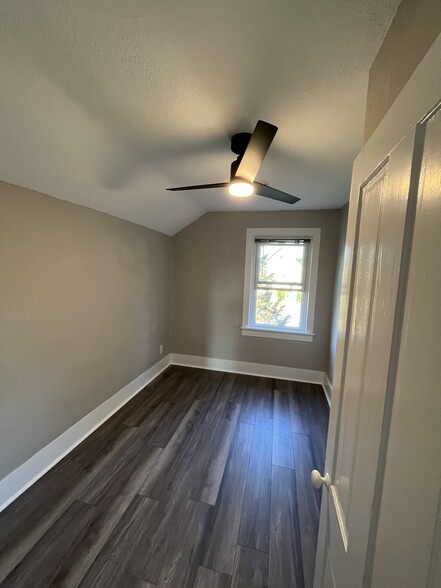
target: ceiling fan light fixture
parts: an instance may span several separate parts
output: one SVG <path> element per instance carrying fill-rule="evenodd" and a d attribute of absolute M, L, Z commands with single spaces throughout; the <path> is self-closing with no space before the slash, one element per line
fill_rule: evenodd
<path fill-rule="evenodd" d="M 215 188 L 228 188 L 229 194 L 237 198 L 245 198 L 254 194 L 288 204 L 294 204 L 301 199 L 256 181 L 256 176 L 278 129 L 272 124 L 259 120 L 252 134 L 248 133 L 236 133 L 231 139 L 231 149 L 238 157 L 232 163 L 230 167 L 230 182 L 226 182 L 168 188 L 166 190 L 176 191 L 205 190 Z"/>
<path fill-rule="evenodd" d="M 245 180 L 240 179 L 236 179 L 231 181 L 228 187 L 229 192 L 232 196 L 240 198 L 245 197 L 251 196 L 254 192 L 254 187 L 252 183 Z"/>

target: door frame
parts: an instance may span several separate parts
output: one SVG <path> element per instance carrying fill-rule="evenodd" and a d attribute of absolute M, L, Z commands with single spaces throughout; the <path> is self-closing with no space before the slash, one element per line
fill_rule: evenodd
<path fill-rule="evenodd" d="M 335 442 L 339 433 L 338 427 L 343 403 L 343 374 L 348 342 L 347 328 L 351 313 L 351 301 L 354 285 L 354 248 L 356 244 L 356 229 L 360 203 L 359 188 L 371 171 L 379 166 L 404 136 L 416 131 L 418 124 L 439 100 L 441 91 L 441 78 L 432 74 L 438 70 L 441 59 L 441 33 L 414 72 L 394 102 L 377 128 L 364 146 L 354 162 L 352 177 L 345 248 L 337 334 L 337 346 L 335 364 L 326 458 L 326 472 L 333 472 L 334 466 Z M 323 496 L 322 502 L 315 571 L 314 588 L 321 588 L 326 568 L 326 546 L 329 522 L 329 513 L 326 505 L 327 497 Z M 374 497 L 373 511 L 378 513 L 381 494 L 376 493 Z M 369 551 L 372 547 L 369 539 L 366 561 L 369 561 Z M 420 92 L 421 87 L 425 87 L 425 93 Z"/>

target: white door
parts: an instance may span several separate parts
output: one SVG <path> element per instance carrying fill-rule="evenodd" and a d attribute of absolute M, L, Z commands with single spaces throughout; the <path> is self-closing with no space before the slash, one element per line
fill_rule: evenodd
<path fill-rule="evenodd" d="M 388 415 L 387 459 L 379 470 L 381 481 L 381 502 L 376 504 L 375 521 L 370 562 L 367 569 L 366 580 L 374 587 L 441 588 L 441 105 L 418 126 L 417 151 L 421 156 L 421 163 L 409 274 L 404 309 L 393 406 Z"/>
<path fill-rule="evenodd" d="M 436 525 L 439 514 L 441 428 L 440 381 L 441 347 L 441 185 L 438 192 L 433 187 L 437 181 L 441 184 L 441 167 L 435 142 L 440 139 L 439 117 L 434 110 L 417 124 L 419 117 L 427 112 L 441 94 L 439 71 L 441 43 L 439 38 L 421 66 L 429 83 L 421 84 L 421 68 L 413 77 L 387 116 L 383 129 L 379 128 L 355 162 L 348 223 L 336 364 L 326 464 L 328 488 L 323 494 L 314 586 L 318 588 L 426 588 L 439 577 L 439 560 L 433 554 L 439 547 L 440 524 Z M 402 139 L 395 134 L 407 105 L 414 124 Z M 418 418 L 413 418 L 409 406 L 418 407 L 415 386 L 431 385 L 430 391 L 419 396 L 424 404 Z M 408 489 L 406 470 L 421 475 L 421 464 L 432 463 L 432 470 L 425 480 L 411 480 Z M 415 315 L 431 327 L 429 340 L 415 324 Z M 420 535 L 412 537 L 413 518 Z M 427 178 L 431 178 L 430 200 L 427 195 Z M 409 509 L 420 513 L 410 519 L 407 515 Z M 407 554 L 414 543 L 418 545 L 409 558 Z M 404 537 L 394 535 L 398 525 Z M 424 303 L 416 296 L 426 293 Z M 405 457 L 401 452 L 401 446 L 409 451 Z M 415 502 L 424 495 L 424 504 Z M 438 88 L 433 86 L 433 78 L 437 78 Z M 412 293 L 412 304 L 405 298 Z M 432 246 L 432 256 L 425 257 Z M 395 555 L 394 566 L 388 565 Z M 424 577 L 424 583 L 413 582 Z M 401 523 L 394 518 L 399 514 Z"/>

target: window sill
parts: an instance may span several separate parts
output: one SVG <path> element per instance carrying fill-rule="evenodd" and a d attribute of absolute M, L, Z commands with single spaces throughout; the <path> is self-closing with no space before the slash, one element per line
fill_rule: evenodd
<path fill-rule="evenodd" d="M 294 341 L 313 342 L 314 333 L 310 333 L 294 331 L 286 331 L 276 330 L 259 327 L 241 326 L 242 335 L 258 337 L 272 338 L 288 340 Z"/>

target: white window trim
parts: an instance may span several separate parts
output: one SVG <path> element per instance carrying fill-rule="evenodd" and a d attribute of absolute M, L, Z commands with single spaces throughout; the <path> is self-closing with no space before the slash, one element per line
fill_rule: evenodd
<path fill-rule="evenodd" d="M 297 341 L 312 342 L 314 335 L 314 321 L 318 272 L 321 229 L 315 228 L 281 228 L 275 229 L 265 228 L 257 229 L 247 229 L 246 242 L 243 311 L 241 331 L 242 335 L 258 337 L 274 338 Z M 249 320 L 252 315 L 251 307 L 255 277 L 255 257 L 256 253 L 255 240 L 260 238 L 310 239 L 309 251 L 310 259 L 310 266 L 307 278 L 308 298 L 306 314 L 306 331 L 262 327 L 250 324 Z"/>

